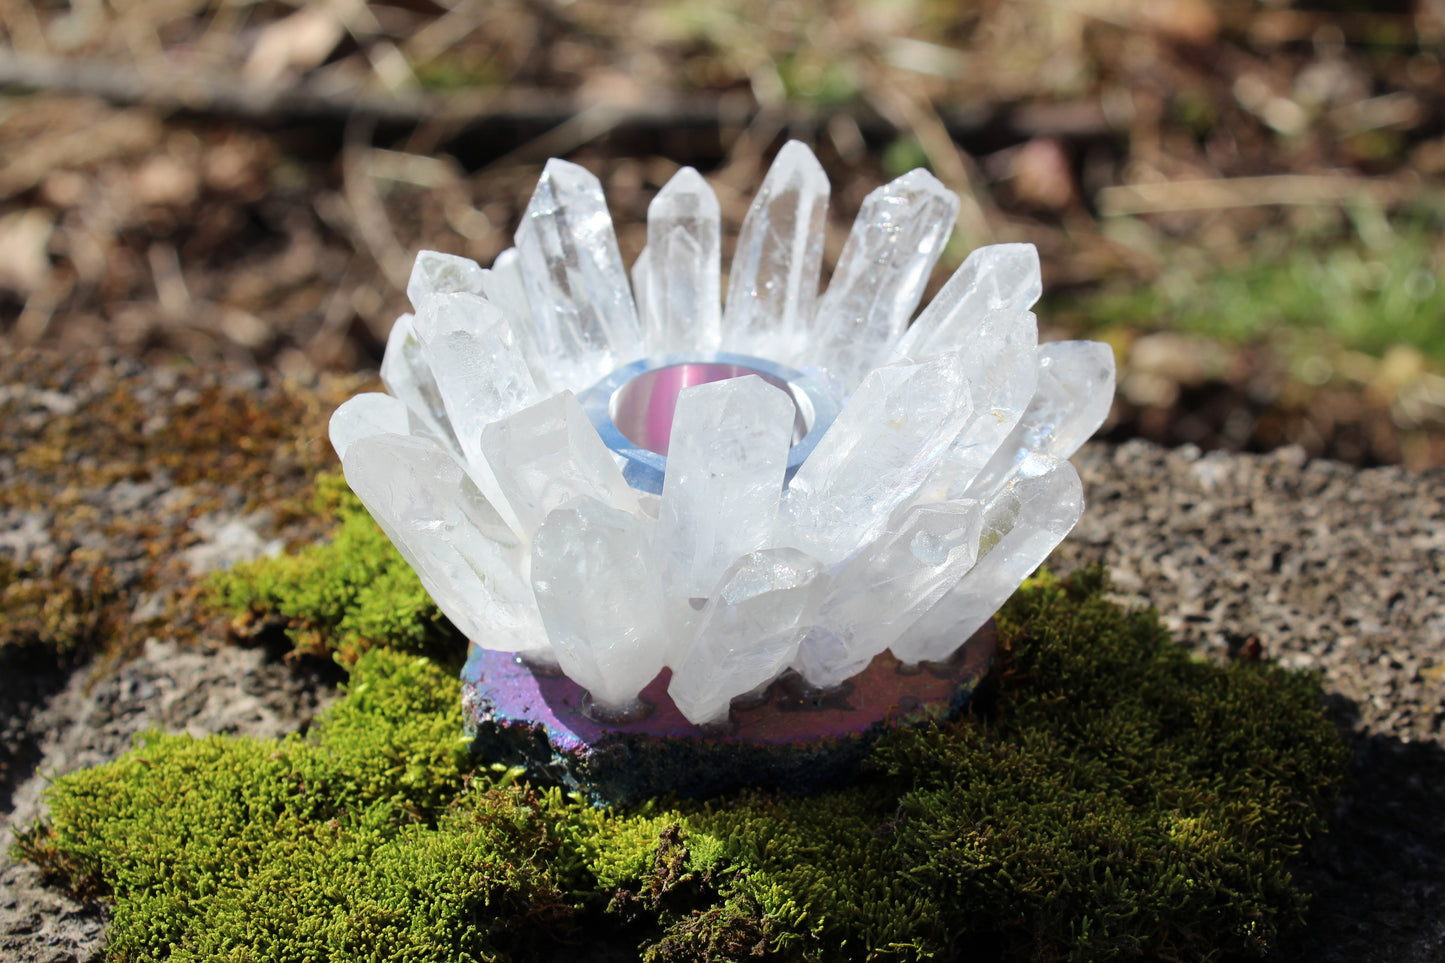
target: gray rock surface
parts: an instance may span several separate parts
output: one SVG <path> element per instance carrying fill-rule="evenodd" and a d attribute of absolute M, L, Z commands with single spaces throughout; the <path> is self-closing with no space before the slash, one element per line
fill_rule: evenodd
<path fill-rule="evenodd" d="M 38 739 L 40 761 L 32 775 L 13 790 L 10 812 L 0 812 L 0 959 L 12 963 L 61 963 L 99 958 L 106 914 L 103 905 L 78 903 L 44 884 L 33 864 L 12 861 L 8 854 L 15 830 L 32 822 L 43 813 L 43 790 L 59 775 L 116 759 L 132 746 L 137 735 L 153 729 L 199 736 L 220 733 L 275 737 L 303 728 L 333 696 L 333 691 L 311 675 L 296 672 L 261 649 L 228 646 L 186 648 L 152 639 L 138 658 L 117 667 L 100 664 L 78 672 L 25 725 Z"/>
<path fill-rule="evenodd" d="M 1119 447 L 1087 446 L 1077 457 L 1089 503 L 1083 520 L 1052 563 L 1060 570 L 1095 559 L 1111 566 L 1122 600 L 1156 606 L 1181 642 L 1214 659 L 1261 656 L 1321 672 L 1341 726 L 1355 744 L 1354 783 L 1339 803 L 1331 832 L 1313 842 L 1299 873 L 1317 895 L 1307 924 L 1283 957 L 1327 961 L 1439 961 L 1445 956 L 1445 694 L 1445 473 L 1412 474 L 1396 469 L 1357 470 L 1329 462 L 1309 462 L 1290 448 L 1265 456 L 1210 454 L 1131 443 Z M 61 772 L 115 758 L 146 728 L 273 735 L 301 727 L 326 701 L 326 689 L 251 648 L 184 648 L 153 640 L 140 658 L 122 666 L 89 668 L 39 704 L 25 726 L 41 735 L 39 765 L 13 792 L 12 813 L 0 814 L 0 845 L 8 845 L 9 829 L 35 817 L 45 782 Z M 32 867 L 0 861 L 0 959 L 30 963 L 93 959 L 103 938 L 104 909 L 75 903 L 40 884 Z"/>

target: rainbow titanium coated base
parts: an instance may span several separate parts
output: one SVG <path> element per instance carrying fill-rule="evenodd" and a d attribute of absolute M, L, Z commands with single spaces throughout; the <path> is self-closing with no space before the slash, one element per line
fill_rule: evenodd
<path fill-rule="evenodd" d="M 526 766 L 532 779 L 581 791 L 596 805 L 625 805 L 668 793 L 686 797 L 705 797 L 745 786 L 777 786 L 806 793 L 852 778 L 872 743 L 888 729 L 952 720 L 960 714 L 992 659 L 996 641 L 990 621 L 949 660 L 908 672 L 886 651 L 863 672 L 835 690 L 806 690 L 792 672 L 772 684 L 763 696 L 745 708 L 735 704 L 727 731 L 704 730 L 686 721 L 667 695 L 667 669 L 643 691 L 642 698 L 654 706 L 650 715 L 635 722 L 601 723 L 582 713 L 585 691 L 564 676 L 535 672 L 511 654 L 472 646 L 462 675 L 464 720 L 475 751 L 485 759 Z"/>

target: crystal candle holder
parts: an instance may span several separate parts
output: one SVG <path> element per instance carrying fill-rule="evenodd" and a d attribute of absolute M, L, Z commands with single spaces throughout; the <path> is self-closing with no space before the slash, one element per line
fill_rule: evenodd
<path fill-rule="evenodd" d="M 436 251 L 419 253 L 407 292 L 415 309 L 393 326 L 381 369 L 387 393 L 358 395 L 336 411 L 329 430 L 349 483 L 472 647 L 465 680 L 470 725 L 482 743 L 502 735 L 517 755 L 569 781 L 645 792 L 730 785 L 797 771 L 791 764 L 764 765 L 748 746 L 789 746 L 783 756 L 834 772 L 820 760 L 850 758 L 886 724 L 954 713 L 977 676 L 986 642 L 964 645 L 1075 524 L 1084 506 L 1078 477 L 1066 459 L 1102 423 L 1113 397 L 1113 352 L 1100 342 L 1039 343 L 1032 305 L 1041 291 L 1037 251 L 1025 243 L 976 249 L 911 325 L 910 321 L 957 214 L 959 200 L 924 170 L 909 172 L 865 198 L 827 289 L 817 293 L 829 183 L 809 149 L 792 141 L 779 152 L 742 225 L 722 303 L 717 198 L 696 171 L 683 167 L 648 208 L 648 243 L 627 276 L 598 179 L 576 164 L 549 161 L 510 248 L 489 269 Z M 632 756 L 666 778 L 612 780 L 601 761 Z M 807 710 L 812 725 L 779 727 L 759 719 Z M 705 767 L 690 779 L 664 757 Z"/>

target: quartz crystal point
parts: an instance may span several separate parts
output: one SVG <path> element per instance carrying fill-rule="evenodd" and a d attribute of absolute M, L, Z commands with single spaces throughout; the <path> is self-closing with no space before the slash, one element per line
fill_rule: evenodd
<path fill-rule="evenodd" d="M 1008 482 L 986 506 L 978 559 L 973 569 L 926 612 L 891 647 L 895 656 L 905 663 L 945 660 L 990 618 L 1030 573 L 1040 565 L 1076 523 L 1083 510 L 1082 485 L 1071 463 L 1035 453 L 1023 459 Z"/>
<path fill-rule="evenodd" d="M 466 293 L 477 295 L 485 294 L 485 271 L 475 261 L 462 257 L 429 250 L 418 251 L 407 285 L 407 295 L 415 310 L 421 312 L 432 297 L 443 294 Z"/>
<path fill-rule="evenodd" d="M 827 591 L 828 576 L 823 564 L 799 551 L 785 548 L 754 552 L 742 557 L 727 569 L 714 595 L 702 610 L 695 639 L 686 655 L 675 665 L 668 692 L 681 712 L 695 725 L 725 723 L 732 698 L 769 682 L 793 661 L 802 638 L 810 626 Z"/>
<path fill-rule="evenodd" d="M 923 294 L 926 283 L 952 229 L 959 205 L 958 197 L 927 172 L 918 168 L 871 192 L 864 201 L 845 244 L 829 286 L 819 301 L 806 363 L 824 368 L 836 395 L 846 398 L 903 332 Z"/>
<path fill-rule="evenodd" d="M 517 528 L 517 520 L 481 451 L 481 433 L 487 425 L 539 400 L 540 394 L 532 374 L 516 342 L 512 328 L 500 310 L 484 298 L 470 293 L 433 293 L 425 296 L 413 323 L 424 360 L 443 402 L 449 434 L 455 439 L 467 470 L 486 498 L 494 504 L 507 523 Z"/>
<path fill-rule="evenodd" d="M 357 439 L 380 434 L 393 434 L 402 436 L 427 433 L 420 418 L 399 399 L 385 393 L 371 392 L 357 395 L 343 403 L 333 414 L 329 422 L 328 432 L 331 443 L 339 458 L 344 459 L 348 448 Z"/>
<path fill-rule="evenodd" d="M 494 474 L 506 503 L 518 519 L 519 531 L 525 536 L 533 534 L 549 513 L 578 496 L 588 496 L 612 508 L 637 514 L 640 510 L 638 500 L 572 392 L 566 391 L 489 425 L 482 431 L 481 448 L 486 461 Z"/>
<path fill-rule="evenodd" d="M 1030 244 L 1001 244 L 979 248 L 969 256 L 894 348 L 895 357 L 926 358 L 939 351 L 963 350 L 967 356 L 966 372 L 971 381 L 975 420 L 963 430 L 919 495 L 923 501 L 963 497 L 969 486 L 1022 417 L 1036 388 L 1037 320 L 1028 309 L 1042 292 L 1037 248 Z"/>
<path fill-rule="evenodd" d="M 1065 341 L 1041 344 L 1037 350 L 1037 387 L 1026 411 L 1017 425 L 970 487 L 970 495 L 985 499 L 1003 485 L 1025 458 L 1034 452 L 1061 459 L 1069 458 L 1102 424 L 1109 412 L 1114 395 L 1115 363 L 1112 347 L 1102 342 L 1086 341 Z"/>
<path fill-rule="evenodd" d="M 527 576 L 526 549 L 452 456 L 430 438 L 382 433 L 353 439 L 347 446 L 341 463 L 349 485 L 419 577 L 426 591 L 458 629 L 482 647 L 516 652 L 535 662 L 556 664 Z"/>
<path fill-rule="evenodd" d="M 665 582 L 672 596 L 709 597 L 727 566 L 742 555 L 771 546 L 786 471 L 795 407 L 789 395 L 755 375 L 693 386 L 682 391 L 675 409 L 656 536 Z"/>
<path fill-rule="evenodd" d="M 551 511 L 537 530 L 532 543 L 532 588 L 561 669 L 605 711 L 624 715 L 635 707 L 640 691 L 664 668 L 668 644 L 659 575 L 653 558 L 647 526 L 638 514 L 614 508 L 585 495 Z"/>
<path fill-rule="evenodd" d="M 633 271 L 647 350 L 653 354 L 688 351 L 713 351 L 719 348 L 721 308 L 720 281 L 720 210 L 714 191 L 694 168 L 684 167 L 669 180 L 648 207 L 648 242 Z"/>
<path fill-rule="evenodd" d="M 1013 318 L 1023 314 L 1036 302 L 1042 291 L 1040 264 L 1036 248 L 1032 244 L 1014 243 L 985 246 L 972 252 L 950 278 L 935 298 L 895 345 L 894 358 L 924 358 L 936 353 L 963 347 L 982 330 L 997 327 L 999 317 Z"/>
<path fill-rule="evenodd" d="M 447 449 L 460 458 L 461 450 L 448 422 L 444 404 L 434 378 L 422 354 L 422 348 L 415 331 L 413 314 L 403 314 L 394 323 L 390 332 L 380 368 L 381 379 L 388 392 L 403 402 L 427 427 L 430 433 L 440 440 Z"/>
<path fill-rule="evenodd" d="M 528 298 L 537 329 L 539 351 L 548 359 L 554 383 L 572 386 L 587 386 L 618 366 L 644 355 L 640 323 L 598 178 L 576 164 L 554 159 L 549 161 L 514 236 L 528 287 Z"/>
<path fill-rule="evenodd" d="M 741 226 L 730 271 L 729 287 L 723 318 L 723 349 L 790 363 L 805 353 L 807 330 L 816 302 L 830 184 L 817 159 L 803 143 L 790 140 L 778 153 Z"/>
<path fill-rule="evenodd" d="M 916 491 L 970 417 L 972 407 L 962 352 L 949 352 L 923 362 L 901 362 L 872 370 L 790 484 L 782 504 L 796 544 L 831 566 L 843 561 L 858 547 L 881 532 L 891 512 Z"/>
<path fill-rule="evenodd" d="M 875 656 L 887 649 L 975 565 L 983 517 L 981 503 L 969 499 L 916 506 L 905 514 L 898 529 L 867 546 L 836 575 L 817 619 L 817 626 L 800 648 L 796 667 L 810 684 L 822 688 L 836 686 L 863 670 Z"/>

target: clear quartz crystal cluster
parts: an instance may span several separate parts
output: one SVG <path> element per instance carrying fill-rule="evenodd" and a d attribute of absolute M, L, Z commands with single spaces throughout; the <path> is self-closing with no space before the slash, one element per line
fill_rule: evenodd
<path fill-rule="evenodd" d="M 420 577 L 442 611 L 476 644 L 561 668 L 603 713 L 635 711 L 638 695 L 665 667 L 672 671 L 668 694 L 696 725 L 726 721 L 732 699 L 757 690 L 791 668 L 819 689 L 844 683 L 887 649 L 905 664 L 944 660 L 984 623 L 1075 524 L 1083 508 L 1080 480 L 1066 458 L 1103 422 L 1114 393 L 1111 349 L 1095 341 L 1039 344 L 1033 306 L 1041 291 L 1038 255 L 1030 244 L 1000 244 L 975 250 L 909 327 L 956 216 L 958 200 L 924 170 L 908 173 L 867 196 L 826 290 L 818 290 L 829 182 L 812 152 L 793 141 L 780 151 L 741 226 L 724 302 L 721 296 L 719 203 L 701 175 L 683 167 L 648 209 L 648 242 L 628 280 L 599 181 L 582 167 L 556 159 L 548 163 L 510 248 L 490 268 L 437 252 L 419 253 L 407 291 L 415 311 L 397 319 L 380 372 L 388 392 L 356 396 L 336 411 L 329 430 L 349 483 Z M 661 497 L 633 490 L 576 396 L 629 362 L 685 351 L 726 352 L 791 366 L 825 386 L 842 409 L 790 480 L 784 475 L 798 411 L 794 397 L 763 377 L 745 375 L 686 388 L 676 399 Z"/>

